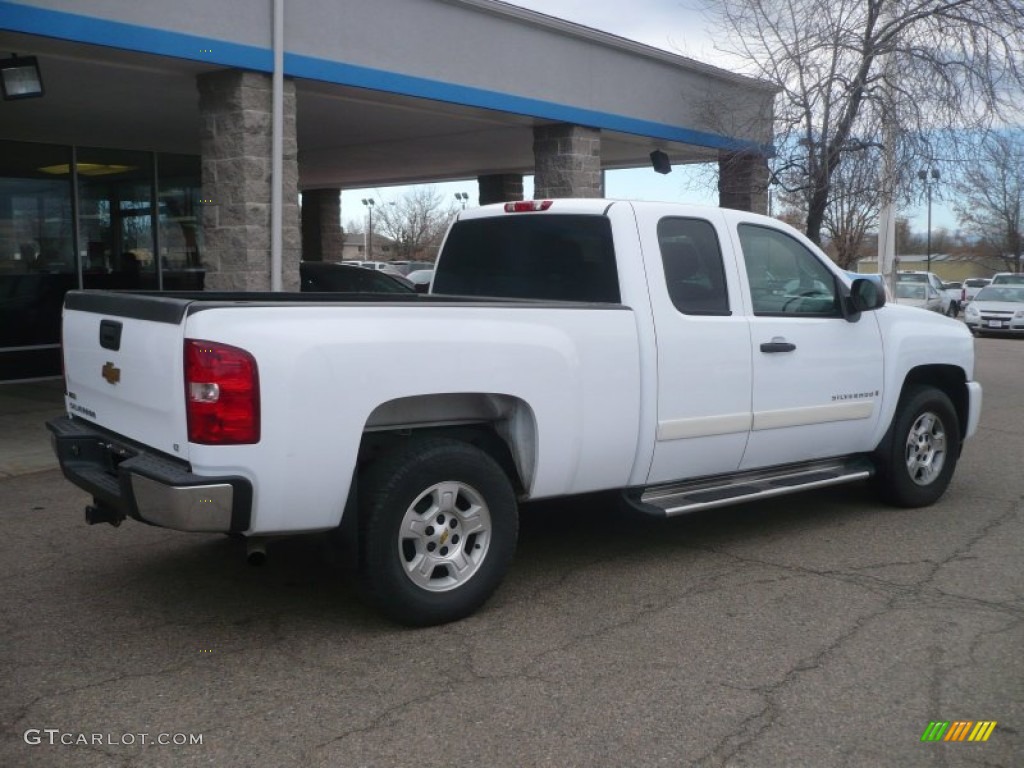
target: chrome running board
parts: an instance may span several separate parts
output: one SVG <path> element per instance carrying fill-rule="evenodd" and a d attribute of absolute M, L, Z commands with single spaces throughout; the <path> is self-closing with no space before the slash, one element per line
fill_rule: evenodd
<path fill-rule="evenodd" d="M 626 494 L 627 500 L 639 509 L 657 516 L 672 516 L 750 501 L 760 500 L 807 490 L 862 480 L 874 475 L 874 467 L 868 459 L 863 457 L 846 457 L 711 477 L 639 489 Z"/>

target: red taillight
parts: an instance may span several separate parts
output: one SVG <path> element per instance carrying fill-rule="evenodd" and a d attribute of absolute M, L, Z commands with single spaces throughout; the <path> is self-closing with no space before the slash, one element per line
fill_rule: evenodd
<path fill-rule="evenodd" d="M 505 212 L 526 212 L 545 211 L 549 209 L 554 201 L 550 200 L 544 200 L 540 201 L 534 200 L 521 201 L 507 202 L 504 207 Z"/>
<path fill-rule="evenodd" d="M 239 348 L 207 341 L 186 339 L 184 350 L 185 389 L 188 435 L 190 442 L 211 445 L 248 444 L 259 442 L 260 437 L 259 385 L 257 364 L 251 354 Z"/>

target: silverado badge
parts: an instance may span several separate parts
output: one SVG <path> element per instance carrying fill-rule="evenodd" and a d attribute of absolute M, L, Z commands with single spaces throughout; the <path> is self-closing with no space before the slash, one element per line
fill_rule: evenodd
<path fill-rule="evenodd" d="M 113 385 L 119 383 L 121 376 L 121 370 L 111 362 L 104 363 L 102 370 L 102 377 L 109 383 Z"/>

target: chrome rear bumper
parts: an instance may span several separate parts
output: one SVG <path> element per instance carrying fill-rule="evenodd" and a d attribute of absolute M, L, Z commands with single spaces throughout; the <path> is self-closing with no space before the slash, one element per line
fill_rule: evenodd
<path fill-rule="evenodd" d="M 90 520 L 100 520 L 116 524 L 127 516 L 156 526 L 184 531 L 207 532 L 244 532 L 250 527 L 252 496 L 251 482 L 238 476 L 212 477 L 193 474 L 187 463 L 154 453 L 80 419 L 62 417 L 47 422 L 54 449 L 65 477 L 74 484 L 93 495 L 95 502 Z"/>

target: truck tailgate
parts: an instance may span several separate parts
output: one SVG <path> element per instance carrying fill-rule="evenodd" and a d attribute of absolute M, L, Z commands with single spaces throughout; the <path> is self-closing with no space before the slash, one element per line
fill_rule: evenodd
<path fill-rule="evenodd" d="M 188 301 L 155 297 L 81 292 L 68 293 L 63 318 L 63 349 L 69 413 L 152 448 L 187 460 L 187 430 L 184 399 L 183 368 L 183 320 Z"/>

